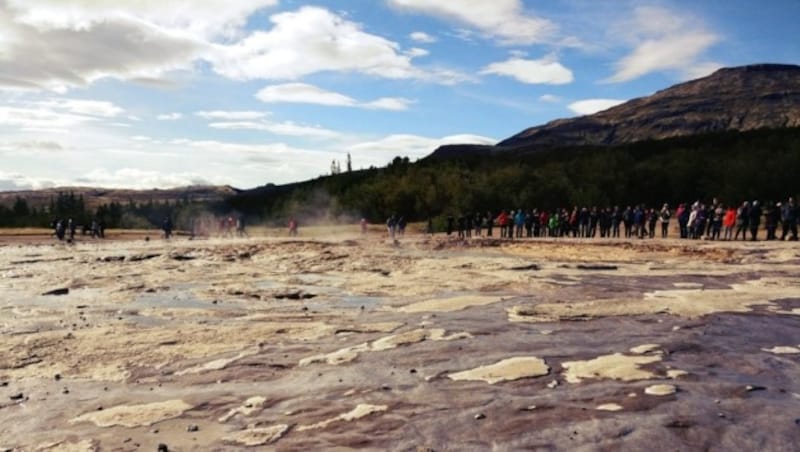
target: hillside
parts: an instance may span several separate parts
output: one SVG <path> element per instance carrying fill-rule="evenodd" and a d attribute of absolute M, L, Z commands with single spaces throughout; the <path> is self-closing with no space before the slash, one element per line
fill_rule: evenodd
<path fill-rule="evenodd" d="M 613 145 L 733 130 L 744 131 L 768 128 L 800 127 L 800 65 L 760 64 L 721 69 L 709 76 L 676 85 L 646 97 L 638 98 L 596 114 L 569 119 L 559 119 L 540 126 L 529 128 L 499 143 L 498 150 L 523 148 L 530 150 L 552 147 L 591 145 Z"/>
<path fill-rule="evenodd" d="M 86 187 L 61 187 L 33 190 L 0 192 L 0 204 L 10 208 L 18 197 L 26 200 L 30 207 L 37 208 L 48 206 L 52 200 L 58 197 L 59 193 L 74 193 L 75 197 L 83 197 L 85 205 L 88 209 L 93 209 L 101 205 L 107 205 L 115 202 L 124 204 L 132 201 L 138 204 L 150 202 L 159 203 L 169 202 L 173 203 L 178 200 L 201 202 L 212 202 L 221 201 L 239 192 L 239 190 L 229 186 L 189 186 L 167 189 L 136 190 L 126 189 L 109 189 Z"/>

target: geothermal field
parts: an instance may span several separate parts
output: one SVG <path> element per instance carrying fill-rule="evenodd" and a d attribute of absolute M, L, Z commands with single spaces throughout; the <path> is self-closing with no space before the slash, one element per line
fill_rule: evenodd
<path fill-rule="evenodd" d="M 657 240 L 544 239 L 512 241 L 483 238 L 465 242 L 439 235 L 410 234 L 395 243 L 377 232 L 364 237 L 303 234 L 297 238 L 205 239 L 176 238 L 84 240 L 74 245 L 6 240 L 0 249 L 0 450 L 27 451 L 239 450 L 246 448 L 277 450 L 365 449 L 370 450 L 797 450 L 800 437 L 800 247 L 796 242 L 726 242 Z"/>

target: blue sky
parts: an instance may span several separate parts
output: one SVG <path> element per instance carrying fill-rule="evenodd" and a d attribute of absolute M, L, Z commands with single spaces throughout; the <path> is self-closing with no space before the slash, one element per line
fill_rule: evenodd
<path fill-rule="evenodd" d="M 70 185 L 146 188 L 199 184 L 229 184 L 240 188 L 309 179 L 329 172 L 332 159 L 344 162 L 349 152 L 355 168 L 384 165 L 396 156 L 423 157 L 443 143 L 494 143 L 528 127 L 559 118 L 588 114 L 711 72 L 720 67 L 766 62 L 800 64 L 800 46 L 795 38 L 800 2 L 793 0 L 715 0 L 597 1 L 447 0 L 302 1 L 298 0 L 0 0 L 0 191 Z"/>

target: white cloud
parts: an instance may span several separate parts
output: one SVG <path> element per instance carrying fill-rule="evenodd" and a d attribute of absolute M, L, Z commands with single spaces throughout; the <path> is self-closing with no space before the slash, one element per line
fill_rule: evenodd
<path fill-rule="evenodd" d="M 714 62 L 698 64 L 697 60 L 712 46 L 720 41 L 720 37 L 709 29 L 701 22 L 687 15 L 683 15 L 661 7 L 653 6 L 637 7 L 631 19 L 618 25 L 615 31 L 616 36 L 633 45 L 633 50 L 615 64 L 615 73 L 605 81 L 610 82 L 623 82 L 635 79 L 652 72 L 668 70 L 674 70 L 690 76 L 699 65 L 705 69 Z"/>
<path fill-rule="evenodd" d="M 430 54 L 430 52 L 424 49 L 420 48 L 412 48 L 408 50 L 403 53 L 411 58 L 422 57 L 426 56 Z"/>
<path fill-rule="evenodd" d="M 494 0 L 490 1 L 476 0 L 387 0 L 389 4 L 399 8 L 454 20 L 478 29 L 485 35 L 495 37 L 505 44 L 529 44 L 545 42 L 555 32 L 556 27 L 553 23 L 546 19 L 538 17 L 526 11 L 525 6 L 521 0 Z"/>
<path fill-rule="evenodd" d="M 171 112 L 173 113 L 159 114 L 157 117 L 158 120 L 165 121 L 173 121 L 181 119 L 183 116 L 183 114 L 178 112 Z"/>
<path fill-rule="evenodd" d="M 128 188 L 137 189 L 168 188 L 195 185 L 212 185 L 220 182 L 215 182 L 197 173 L 191 172 L 178 172 L 147 170 L 136 168 L 123 168 L 111 170 L 104 168 L 97 168 L 76 179 L 76 182 L 89 186 L 109 188 Z"/>
<path fill-rule="evenodd" d="M 12 191 L 38 189 L 49 188 L 57 185 L 52 181 L 40 178 L 34 178 L 18 173 L 6 172 L 0 169 L 0 191 Z"/>
<path fill-rule="evenodd" d="M 418 79 L 451 84 L 468 79 L 466 75 L 457 74 L 453 71 L 425 71 L 412 65 L 413 56 L 403 53 L 398 44 L 376 35 L 363 31 L 361 25 L 347 20 L 323 8 L 305 6 L 296 11 L 279 13 L 270 17 L 273 27 L 268 31 L 256 31 L 239 41 L 229 45 L 215 45 L 216 53 L 210 58 L 216 72 L 235 80 L 267 79 L 272 80 L 294 80 L 313 73 L 329 71 L 354 72 L 391 79 Z"/>
<path fill-rule="evenodd" d="M 140 0 L 120 6 L 120 2 L 109 0 L 7 0 L 0 3 L 0 28 L 3 32 L 0 41 L 0 88 L 32 90 L 46 89 L 62 93 L 73 87 L 82 87 L 104 77 L 158 82 L 170 71 L 191 69 L 193 61 L 206 56 L 214 39 L 227 40 L 238 36 L 250 15 L 259 9 L 277 4 L 277 0 L 206 0 L 194 2 L 183 0 Z"/>
<path fill-rule="evenodd" d="M 280 122 L 258 121 L 228 121 L 224 122 L 212 122 L 207 125 L 212 128 L 227 130 L 253 130 L 264 131 L 276 135 L 303 137 L 313 139 L 324 139 L 339 138 L 343 135 L 336 131 L 312 125 L 306 125 L 300 124 L 290 121 Z"/>
<path fill-rule="evenodd" d="M 61 29 L 88 30 L 100 23 L 119 18 L 131 18 L 169 30 L 179 30 L 189 34 L 210 38 L 218 36 L 228 37 L 236 35 L 251 14 L 263 8 L 278 5 L 278 0 L 205 0 L 197 1 L 175 0 L 138 0 L 125 3 L 123 8 L 117 0 L 6 0 L 7 9 L 13 11 L 19 22 L 34 26 L 40 29 Z"/>
<path fill-rule="evenodd" d="M 198 116 L 207 119 L 239 120 L 246 120 L 259 119 L 267 116 L 267 113 L 255 111 L 226 111 L 217 110 L 213 111 L 199 111 L 195 113 Z"/>
<path fill-rule="evenodd" d="M 13 141 L 0 142 L 0 151 L 20 151 L 24 152 L 37 151 L 51 152 L 64 150 L 65 148 L 60 141 L 36 139 Z"/>
<path fill-rule="evenodd" d="M 568 105 L 568 108 L 579 115 L 589 115 L 608 109 L 626 102 L 625 100 L 613 99 L 588 99 L 574 102 Z"/>
<path fill-rule="evenodd" d="M 355 106 L 358 102 L 351 97 L 338 93 L 325 90 L 316 86 L 304 83 L 289 83 L 285 84 L 275 85 L 268 86 L 260 90 L 255 96 L 264 103 L 305 103 L 332 106 Z"/>
<path fill-rule="evenodd" d="M 416 42 L 421 43 L 433 43 L 437 41 L 435 37 L 430 35 L 427 33 L 419 31 L 415 31 L 417 32 L 412 32 L 409 36 L 410 39 Z"/>
<path fill-rule="evenodd" d="M 487 66 L 481 70 L 481 74 L 491 74 L 511 77 L 521 82 L 531 84 L 564 84 L 571 83 L 574 79 L 572 71 L 562 65 L 550 57 L 536 60 L 529 60 L 513 57 L 505 61 L 493 63 Z"/>
<path fill-rule="evenodd" d="M 259 91 L 255 96 L 260 100 L 266 103 L 302 103 L 329 106 L 355 107 L 369 109 L 398 110 L 406 110 L 413 101 L 405 98 L 382 98 L 369 102 L 361 102 L 347 95 L 323 89 L 313 85 L 304 83 L 289 83 L 285 84 L 267 86 Z"/>
<path fill-rule="evenodd" d="M 134 141 L 147 142 L 152 141 L 152 138 L 148 136 L 140 135 L 135 135 L 130 137 L 130 139 Z"/>
<path fill-rule="evenodd" d="M 0 27 L 4 38 L 0 43 L 0 87 L 15 89 L 35 90 L 46 89 L 62 93 L 71 87 L 85 86 L 103 77 L 113 77 L 122 79 L 159 78 L 168 71 L 189 68 L 192 60 L 198 56 L 204 44 L 193 37 L 171 31 L 128 17 L 110 17 L 105 21 L 87 24 L 82 28 L 54 28 L 57 24 L 45 26 L 33 21 L 37 26 L 20 22 L 24 18 L 25 9 L 13 10 L 6 4 L 0 4 Z M 22 19 L 15 14 L 23 14 Z"/>
<path fill-rule="evenodd" d="M 65 132 L 68 130 L 75 130 L 79 125 L 99 120 L 94 117 L 59 111 L 55 109 L 39 105 L 40 106 L 0 106 L 0 126 L 6 126 L 16 128 L 25 131 Z"/>
<path fill-rule="evenodd" d="M 377 110 L 403 111 L 408 109 L 410 105 L 414 103 L 414 101 L 406 98 L 389 97 L 385 97 L 366 103 L 362 104 L 363 108 Z"/>
<path fill-rule="evenodd" d="M 84 100 L 56 98 L 36 103 L 44 107 L 67 111 L 71 113 L 92 116 L 110 118 L 115 117 L 123 113 L 124 109 L 106 101 Z"/>
<path fill-rule="evenodd" d="M 539 97 L 540 102 L 552 103 L 556 103 L 561 102 L 562 98 L 558 96 L 550 94 L 544 94 Z"/>
<path fill-rule="evenodd" d="M 465 134 L 448 136 L 440 138 L 432 138 L 408 134 L 398 134 L 387 136 L 377 140 L 358 143 L 345 148 L 353 155 L 354 167 L 384 166 L 397 156 L 415 159 L 427 156 L 440 146 L 447 144 L 475 144 L 492 145 L 496 143 L 496 139 L 482 136 Z"/>
<path fill-rule="evenodd" d="M 724 66 L 720 64 L 715 62 L 701 62 L 689 67 L 683 68 L 683 75 L 686 80 L 699 78 L 707 76 Z"/>

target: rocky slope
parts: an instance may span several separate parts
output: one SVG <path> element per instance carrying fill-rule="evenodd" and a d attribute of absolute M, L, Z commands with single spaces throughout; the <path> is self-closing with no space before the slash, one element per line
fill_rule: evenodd
<path fill-rule="evenodd" d="M 59 193 L 73 193 L 77 197 L 82 195 L 87 207 L 92 208 L 113 202 L 126 203 L 130 200 L 140 204 L 151 201 L 158 203 L 169 202 L 186 199 L 194 201 L 219 201 L 236 194 L 239 190 L 229 186 L 188 186 L 168 189 L 137 190 L 123 189 L 108 189 L 92 187 L 62 187 L 34 190 L 0 192 L 0 205 L 11 206 L 18 197 L 25 199 L 31 207 L 39 207 L 49 205 L 52 199 L 57 198 Z"/>
<path fill-rule="evenodd" d="M 576 118 L 555 120 L 547 124 L 527 129 L 499 143 L 499 148 L 537 148 L 582 145 L 610 145 L 731 130 L 743 131 L 765 128 L 800 127 L 800 65 L 759 64 L 747 66 L 720 69 L 709 76 L 673 86 L 649 96 L 636 99 L 596 114 Z"/>

